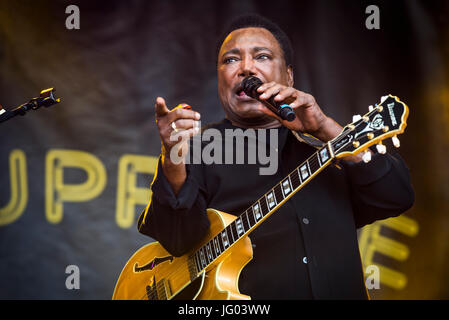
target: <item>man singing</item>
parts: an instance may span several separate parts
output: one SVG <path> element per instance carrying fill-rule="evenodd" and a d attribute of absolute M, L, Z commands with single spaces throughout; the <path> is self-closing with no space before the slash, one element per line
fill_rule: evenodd
<path fill-rule="evenodd" d="M 342 127 L 322 111 L 313 96 L 295 88 L 293 76 L 293 54 L 289 39 L 277 25 L 257 15 L 248 15 L 237 19 L 231 23 L 220 42 L 217 59 L 218 93 L 226 118 L 205 128 L 218 130 L 226 140 L 226 130 L 233 129 L 270 130 L 276 133 L 276 141 L 269 139 L 261 142 L 276 152 L 277 169 L 272 175 L 261 175 L 259 163 L 225 164 L 186 163 L 173 161 L 169 154 L 179 142 L 169 138 L 176 132 L 190 138 L 197 134 L 200 115 L 183 104 L 171 110 L 160 96 L 156 101 L 156 120 L 162 143 L 162 151 L 155 178 L 152 184 L 152 199 L 138 220 L 138 231 L 157 240 L 173 256 L 180 256 L 188 252 L 201 242 L 211 225 L 205 209 L 212 208 L 235 215 L 242 213 L 267 191 L 286 176 L 313 153 L 317 149 L 297 137 L 297 133 L 307 133 L 322 142 L 327 142 L 341 133 Z M 239 291 L 255 299 L 368 299 L 358 246 L 356 229 L 380 219 L 398 216 L 413 205 L 414 195 L 406 165 L 397 154 L 380 154 L 372 151 L 372 161 L 364 164 L 360 156 L 349 156 L 342 159 L 340 168 L 329 166 L 279 208 L 273 215 L 250 234 L 254 258 L 242 269 L 239 279 Z M 275 101 L 287 103 L 293 108 L 297 118 L 290 122 L 283 120 L 260 101 L 246 95 L 242 87 L 242 79 L 254 75 L 264 83 L 257 90 L 262 101 L 272 97 Z M 247 139 L 245 146 L 260 142 Z M 209 112 L 214 112 L 218 106 L 211 106 Z"/>

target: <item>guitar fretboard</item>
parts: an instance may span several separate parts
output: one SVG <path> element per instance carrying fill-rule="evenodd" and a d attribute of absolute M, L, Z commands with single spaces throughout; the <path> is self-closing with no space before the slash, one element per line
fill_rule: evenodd
<path fill-rule="evenodd" d="M 275 211 L 286 201 L 298 191 L 318 173 L 322 169 L 330 163 L 333 157 L 333 146 L 329 143 L 313 154 L 287 176 L 261 197 L 211 240 L 196 251 L 190 256 L 199 272 L 203 270 L 235 243 L 252 231 Z"/>

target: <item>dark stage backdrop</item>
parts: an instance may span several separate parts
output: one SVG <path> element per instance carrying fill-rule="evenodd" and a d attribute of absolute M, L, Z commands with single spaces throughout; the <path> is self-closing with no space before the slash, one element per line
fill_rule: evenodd
<path fill-rule="evenodd" d="M 314 95 L 322 109 L 341 124 L 351 123 L 353 114 L 363 114 L 385 94 L 392 93 L 410 106 L 410 115 L 406 132 L 401 137 L 400 153 L 409 165 L 416 194 L 415 206 L 401 217 L 374 224 L 359 231 L 360 248 L 364 266 L 376 265 L 380 271 L 380 288 L 369 290 L 373 299 L 449 299 L 449 172 L 447 164 L 449 143 L 448 22 L 447 1 L 274 1 L 86 1 L 30 1 L 2 0 L 0 4 L 0 104 L 7 108 L 15 107 L 38 95 L 41 89 L 55 87 L 62 102 L 54 107 L 33 111 L 0 124 L 0 299 L 110 299 L 117 279 L 128 258 L 141 246 L 153 240 L 137 233 L 136 219 L 149 199 L 149 189 L 160 148 L 160 142 L 154 119 L 154 102 L 157 96 L 165 97 L 171 107 L 185 101 L 202 114 L 202 124 L 224 118 L 216 91 L 215 44 L 221 29 L 228 20 L 239 13 L 258 12 L 279 23 L 291 37 L 295 50 L 295 87 Z M 367 30 L 365 9 L 373 3 L 380 9 L 380 29 Z M 72 3 L 80 8 L 80 29 L 66 29 L 67 8 Z M 75 284 L 76 268 L 80 274 L 79 289 L 69 290 L 65 284 Z"/>

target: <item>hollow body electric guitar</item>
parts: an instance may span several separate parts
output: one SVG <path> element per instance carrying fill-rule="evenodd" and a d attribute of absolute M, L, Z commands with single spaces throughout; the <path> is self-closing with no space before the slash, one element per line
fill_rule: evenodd
<path fill-rule="evenodd" d="M 240 292 L 238 286 L 238 279 L 241 271 L 252 258 L 252 246 L 248 235 L 321 171 L 336 160 L 348 155 L 353 155 L 363 152 L 363 161 L 369 162 L 371 154 L 367 149 L 375 144 L 379 153 L 385 153 L 386 149 L 381 141 L 392 137 L 394 146 L 399 147 L 397 135 L 404 132 L 408 115 L 408 107 L 396 97 L 389 95 L 382 97 L 380 105 L 370 106 L 370 111 L 363 116 L 354 116 L 353 122 L 344 127 L 340 135 L 325 144 L 287 176 L 260 198 L 238 217 L 212 209 L 206 211 L 211 224 L 209 232 L 200 245 L 181 257 L 174 257 L 157 242 L 150 243 L 138 250 L 129 260 L 123 269 L 114 290 L 113 299 L 128 299 L 137 300 L 142 299 L 157 300 L 180 299 L 184 300 L 197 299 L 204 300 L 251 299 Z"/>

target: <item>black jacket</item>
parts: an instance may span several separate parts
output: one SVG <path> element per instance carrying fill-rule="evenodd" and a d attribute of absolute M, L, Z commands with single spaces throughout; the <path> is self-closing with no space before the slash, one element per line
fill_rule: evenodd
<path fill-rule="evenodd" d="M 266 221 L 250 234 L 253 247 L 253 259 L 242 271 L 239 282 L 240 292 L 250 295 L 254 299 L 367 299 L 367 294 L 357 240 L 357 229 L 377 220 L 397 216 L 411 207 L 414 201 L 414 194 L 410 181 L 408 168 L 398 154 L 374 154 L 371 162 L 352 164 L 341 162 L 342 170 L 334 166 L 328 166 L 289 200 Z M 311 155 L 315 149 L 301 142 L 285 127 L 277 128 L 279 137 L 278 154 L 278 169 L 275 175 L 260 175 L 260 164 L 235 164 L 231 165 L 215 164 L 191 164 L 187 166 L 187 180 L 176 198 L 159 165 L 156 176 L 152 184 L 152 197 L 150 203 L 140 217 L 138 223 L 138 230 L 160 242 L 172 255 L 179 256 L 189 251 L 203 238 L 209 227 L 209 222 L 205 213 L 208 207 L 236 215 L 240 214 Z M 224 134 L 224 129 L 236 129 L 227 119 L 211 126 Z"/>

